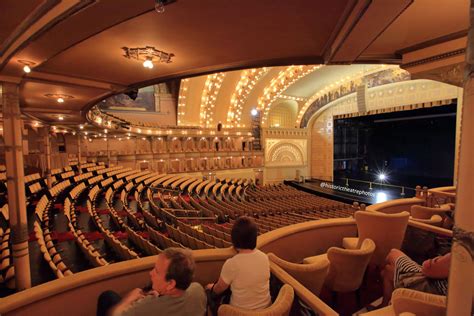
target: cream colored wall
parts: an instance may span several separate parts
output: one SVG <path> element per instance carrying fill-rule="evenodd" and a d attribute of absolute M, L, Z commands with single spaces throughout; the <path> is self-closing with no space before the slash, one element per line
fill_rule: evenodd
<path fill-rule="evenodd" d="M 356 95 L 352 94 L 336 100 L 325 106 L 314 115 L 309 123 L 311 134 L 311 177 L 326 180 L 333 180 L 333 116 L 338 115 L 358 112 Z M 439 82 L 428 80 L 413 80 L 379 86 L 374 88 L 368 89 L 366 96 L 366 105 L 368 111 L 384 109 L 388 109 L 392 107 L 436 101 L 441 100 L 456 99 L 461 88 Z"/>

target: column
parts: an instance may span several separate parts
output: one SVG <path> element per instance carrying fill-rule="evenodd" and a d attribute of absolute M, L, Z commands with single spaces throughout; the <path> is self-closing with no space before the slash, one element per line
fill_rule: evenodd
<path fill-rule="evenodd" d="M 31 279 L 29 262 L 28 239 L 28 231 L 25 190 L 24 175 L 24 168 L 22 138 L 22 124 L 19 100 L 19 90 L 18 85 L 9 83 L 3 83 L 3 90 L 2 94 L 3 104 L 3 120 L 5 151 L 5 155 L 7 178 L 8 200 L 11 232 L 12 250 L 12 254 L 15 273 L 16 289 L 23 290 L 31 287 Z"/>
<path fill-rule="evenodd" d="M 471 1 L 470 8 L 470 26 L 468 35 L 466 59 L 466 68 L 464 82 L 464 89 L 460 146 L 458 170 L 458 182 L 456 196 L 455 224 L 453 230 L 453 236 L 452 255 L 449 279 L 447 315 L 470 315 L 472 307 L 472 296 L 474 284 L 471 282 L 474 271 L 473 256 L 474 258 L 474 225 L 473 214 L 474 196 L 471 191 L 474 186 L 474 65 L 474 1 Z"/>
<path fill-rule="evenodd" d="M 41 134 L 43 138 L 43 154 L 45 158 L 45 170 L 43 170 L 43 174 L 46 178 L 46 183 L 49 189 L 50 188 L 51 188 L 53 182 L 51 172 L 51 147 L 49 129 L 51 128 L 48 126 L 44 126 L 41 131 Z"/>
<path fill-rule="evenodd" d="M 77 152 L 78 164 L 78 171 L 81 175 L 82 171 L 82 166 L 81 161 L 82 157 L 81 141 L 81 137 L 79 133 L 77 133 L 77 144 L 78 148 Z"/>
<path fill-rule="evenodd" d="M 109 168 L 111 164 L 111 154 L 109 148 L 109 137 L 106 138 L 107 158 L 107 164 Z"/>

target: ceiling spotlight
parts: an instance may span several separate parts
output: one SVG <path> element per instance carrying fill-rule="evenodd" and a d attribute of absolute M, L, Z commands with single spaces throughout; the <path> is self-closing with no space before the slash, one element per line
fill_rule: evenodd
<path fill-rule="evenodd" d="M 57 102 L 60 103 L 64 103 L 64 99 L 60 97 L 58 99 L 57 97 Z"/>
<path fill-rule="evenodd" d="M 30 73 L 31 72 L 31 68 L 27 65 L 26 64 L 23 68 L 23 71 L 26 73 Z"/>
<path fill-rule="evenodd" d="M 251 115 L 254 116 L 256 116 L 258 114 L 258 110 L 254 108 L 251 110 Z"/>
<path fill-rule="evenodd" d="M 80 125 L 79 126 L 80 129 L 84 129 L 84 127 L 82 124 Z"/>
<path fill-rule="evenodd" d="M 165 10 L 164 4 L 164 0 L 155 0 L 155 11 L 158 13 L 163 13 Z"/>
<path fill-rule="evenodd" d="M 58 116 L 58 118 L 61 122 L 62 121 L 64 120 L 64 116 Z"/>
<path fill-rule="evenodd" d="M 146 57 L 148 58 L 143 62 L 143 66 L 146 68 L 152 69 L 154 66 L 151 58 L 150 57 Z"/>

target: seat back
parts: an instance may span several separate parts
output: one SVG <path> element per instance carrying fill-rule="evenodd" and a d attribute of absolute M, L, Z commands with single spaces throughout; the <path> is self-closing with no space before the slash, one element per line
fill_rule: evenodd
<path fill-rule="evenodd" d="M 434 208 L 417 205 L 415 205 L 411 206 L 410 211 L 411 215 L 413 218 L 424 219 L 429 219 L 434 215 L 438 215 L 442 217 L 446 216 L 446 212 L 450 212 L 451 210 L 450 206 L 446 204 L 445 204 L 438 208 Z"/>
<path fill-rule="evenodd" d="M 374 241 L 368 238 L 362 242 L 360 249 L 347 249 L 336 247 L 332 247 L 326 252 L 330 263 L 329 272 L 326 281 L 328 287 L 337 292 L 351 292 L 357 290 L 361 285 L 365 271 L 376 248 Z"/>
<path fill-rule="evenodd" d="M 446 315 L 446 297 L 409 289 L 400 288 L 395 290 L 392 295 L 392 305 L 396 315 L 403 313 L 408 312 L 421 316 L 437 316 Z"/>
<path fill-rule="evenodd" d="M 272 305 L 265 309 L 256 311 L 248 310 L 236 307 L 226 304 L 221 305 L 218 310 L 218 316 L 250 316 L 248 315 L 257 316 L 288 316 L 293 302 L 294 296 L 294 290 L 290 285 L 286 284 L 281 288 L 277 297 L 275 301 Z"/>
<path fill-rule="evenodd" d="M 314 294 L 317 296 L 319 296 L 326 277 L 329 269 L 329 260 L 322 260 L 315 263 L 305 264 L 298 264 L 286 261 L 280 258 L 273 253 L 269 253 L 268 256 L 271 261 L 275 263 L 302 284 Z"/>
<path fill-rule="evenodd" d="M 432 218 L 426 219 L 416 218 L 412 217 L 411 220 L 412 220 L 426 224 L 440 227 L 443 223 L 443 218 L 440 216 L 438 215 L 434 215 L 430 217 Z"/>
<path fill-rule="evenodd" d="M 404 238 L 410 214 L 408 212 L 404 212 L 393 214 L 385 214 L 380 212 L 362 211 L 357 211 L 354 216 L 357 224 L 359 237 L 358 248 L 360 248 L 362 241 L 367 238 L 371 239 L 375 242 L 376 248 L 371 260 L 371 263 L 381 267 L 385 264 L 385 259 L 391 249 L 400 249 Z"/>

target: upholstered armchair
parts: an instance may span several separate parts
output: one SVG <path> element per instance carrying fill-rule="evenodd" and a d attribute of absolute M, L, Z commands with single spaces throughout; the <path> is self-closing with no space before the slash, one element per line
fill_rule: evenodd
<path fill-rule="evenodd" d="M 376 248 L 371 260 L 371 263 L 377 266 L 381 267 L 385 264 L 385 259 L 390 250 L 394 248 L 400 249 L 404 238 L 410 214 L 408 212 L 404 212 L 392 214 L 387 214 L 379 212 L 367 211 L 357 211 L 354 216 L 357 224 L 358 234 L 359 238 L 354 238 L 352 237 L 343 239 L 343 247 L 347 249 L 356 249 L 360 248 L 361 242 L 366 239 L 369 238 L 375 242 Z"/>
<path fill-rule="evenodd" d="M 280 258 L 273 253 L 269 253 L 268 256 L 270 260 L 279 266 L 303 285 L 314 294 L 317 296 L 319 296 L 321 290 L 328 272 L 329 268 L 329 260 L 327 259 L 318 261 L 314 263 L 306 264 L 299 264 L 286 261 Z"/>
<path fill-rule="evenodd" d="M 376 247 L 374 241 L 368 238 L 362 242 L 360 249 L 345 249 L 337 247 L 333 247 L 329 248 L 326 254 L 304 258 L 303 263 L 314 264 L 322 261 L 329 260 L 330 264 L 328 274 L 326 278 L 325 285 L 333 291 L 342 293 L 351 292 L 358 290 L 362 282 L 367 266 Z"/>
<path fill-rule="evenodd" d="M 293 302 L 294 296 L 294 292 L 293 288 L 289 285 L 285 284 L 281 288 L 277 297 L 275 301 L 272 305 L 265 309 L 256 311 L 248 310 L 236 307 L 226 304 L 221 305 L 218 310 L 218 315 L 221 316 L 284 316 L 288 316 Z"/>
<path fill-rule="evenodd" d="M 446 204 L 442 205 L 438 208 L 427 207 L 418 205 L 413 205 L 410 210 L 412 218 L 425 219 L 429 219 L 434 215 L 438 215 L 442 217 L 443 218 L 445 217 L 447 212 L 451 212 L 451 208 L 449 204 Z"/>
<path fill-rule="evenodd" d="M 442 316 L 446 315 L 446 297 L 418 291 L 415 290 L 399 288 L 394 291 L 392 295 L 392 304 L 386 307 L 359 315 L 368 316 L 390 316 L 401 315 L 405 313 L 420 316 Z"/>

